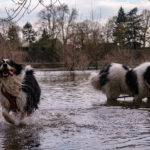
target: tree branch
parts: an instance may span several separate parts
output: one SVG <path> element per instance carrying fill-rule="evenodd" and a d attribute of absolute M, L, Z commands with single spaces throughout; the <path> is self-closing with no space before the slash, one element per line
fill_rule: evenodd
<path fill-rule="evenodd" d="M 60 6 L 61 4 L 60 0 L 51 0 L 49 5 L 47 5 L 43 2 L 46 2 L 46 0 L 38 0 L 37 4 L 33 7 L 32 6 L 32 2 L 35 0 L 11 0 L 12 2 L 15 6 L 15 8 L 11 9 L 9 9 L 5 8 L 6 13 L 8 17 L 4 19 L 10 21 L 17 19 L 15 18 L 18 18 L 17 21 L 14 22 L 16 22 L 20 20 L 26 13 L 30 14 L 31 13 L 40 5 L 41 5 L 46 8 L 48 9 L 52 9 L 50 10 L 53 11 L 53 8 L 56 4 L 57 2 Z"/>

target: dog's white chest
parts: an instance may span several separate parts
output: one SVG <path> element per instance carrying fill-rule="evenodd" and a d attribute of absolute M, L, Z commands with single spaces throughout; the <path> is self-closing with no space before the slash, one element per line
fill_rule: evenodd
<path fill-rule="evenodd" d="M 19 94 L 21 87 L 21 81 L 22 81 L 20 76 L 18 77 L 10 77 L 5 80 L 6 79 L 2 80 L 2 85 L 7 92 L 15 96 L 17 96 Z"/>

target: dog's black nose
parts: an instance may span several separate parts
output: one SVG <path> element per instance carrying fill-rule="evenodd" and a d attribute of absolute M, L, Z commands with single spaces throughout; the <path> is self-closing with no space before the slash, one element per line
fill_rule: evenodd
<path fill-rule="evenodd" d="M 5 62 L 3 65 L 4 68 L 7 68 L 7 64 Z"/>

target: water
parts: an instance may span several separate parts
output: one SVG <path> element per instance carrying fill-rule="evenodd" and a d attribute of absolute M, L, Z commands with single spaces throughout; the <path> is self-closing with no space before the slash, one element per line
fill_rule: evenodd
<path fill-rule="evenodd" d="M 39 110 L 35 112 L 31 118 L 27 119 L 28 125 L 20 127 L 16 127 L 5 122 L 2 116 L 0 114 L 0 150 L 70 150 L 121 150 L 146 150 L 150 149 L 150 114 L 149 109 L 133 109 L 118 107 L 110 106 L 108 107 L 100 105 L 106 102 L 106 98 L 103 94 L 98 91 L 94 90 L 89 81 L 90 71 L 82 72 L 82 71 L 72 73 L 68 72 L 61 72 L 37 71 L 36 75 L 41 87 L 42 91 L 42 96 L 40 105 Z"/>

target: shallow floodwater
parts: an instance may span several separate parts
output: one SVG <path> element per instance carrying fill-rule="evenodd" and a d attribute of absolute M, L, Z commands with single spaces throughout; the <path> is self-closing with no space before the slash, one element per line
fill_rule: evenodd
<path fill-rule="evenodd" d="M 106 102 L 106 98 L 103 94 L 98 91 L 94 90 L 89 81 L 90 71 L 67 72 L 51 71 L 37 71 L 36 75 L 42 90 L 41 102 L 38 110 L 32 116 L 25 121 L 29 124 L 21 127 L 16 127 L 5 122 L 1 114 L 0 115 L 0 150 L 116 150 L 114 149 L 123 150 L 146 150 L 150 149 L 150 114 L 149 109 L 129 109 L 120 107 L 106 106 L 100 105 Z"/>

